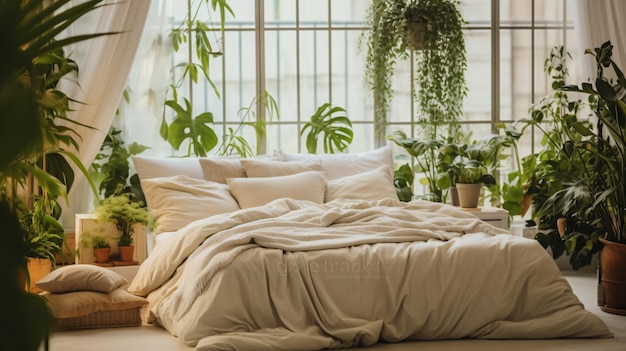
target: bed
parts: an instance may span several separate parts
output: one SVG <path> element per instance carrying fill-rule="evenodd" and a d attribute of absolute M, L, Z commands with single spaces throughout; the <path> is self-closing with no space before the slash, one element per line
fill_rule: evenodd
<path fill-rule="evenodd" d="M 429 340 L 472 338 L 497 339 L 602 338 L 613 336 L 601 319 L 586 311 L 551 258 L 536 241 L 512 235 L 452 206 L 422 201 L 398 202 L 392 180 L 390 148 L 384 148 L 361 154 L 318 156 L 280 153 L 271 157 L 255 159 L 208 158 L 197 160 L 202 172 L 183 174 L 159 170 L 162 160 L 134 160 L 150 207 L 157 218 L 157 243 L 128 288 L 131 293 L 148 298 L 145 320 L 161 326 L 197 350 L 314 350 L 371 345 L 380 341 Z"/>

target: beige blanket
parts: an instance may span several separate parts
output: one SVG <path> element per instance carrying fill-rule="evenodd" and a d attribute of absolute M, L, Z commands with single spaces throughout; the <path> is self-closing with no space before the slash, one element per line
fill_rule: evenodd
<path fill-rule="evenodd" d="M 585 310 L 548 254 L 533 240 L 515 237 L 481 221 L 472 215 L 449 206 L 419 201 L 407 204 L 392 200 L 374 202 L 338 200 L 322 205 L 284 199 L 264 206 L 212 217 L 192 223 L 158 245 L 141 267 L 129 290 L 150 300 L 150 320 L 163 326 L 186 343 L 202 350 L 280 350 L 311 350 L 373 344 L 382 339 L 393 342 L 407 339 L 512 338 L 606 337 L 612 335 L 600 319 Z"/>

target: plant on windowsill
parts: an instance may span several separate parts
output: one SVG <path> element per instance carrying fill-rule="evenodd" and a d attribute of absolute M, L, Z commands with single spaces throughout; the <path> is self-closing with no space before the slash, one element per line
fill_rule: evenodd
<path fill-rule="evenodd" d="M 133 243 L 134 225 L 141 225 L 148 226 L 153 223 L 153 219 L 148 209 L 141 203 L 135 202 L 130 199 L 131 193 L 122 193 L 101 200 L 99 204 L 94 210 L 98 222 L 103 223 L 109 222 L 114 224 L 120 235 L 117 240 L 118 248 L 120 251 L 120 259 L 126 262 L 133 261 L 133 254 L 134 248 Z"/>
<path fill-rule="evenodd" d="M 481 179 L 491 192 L 491 201 L 495 204 L 500 204 L 501 193 L 493 175 L 500 166 L 500 160 L 504 158 L 503 150 L 511 148 L 516 149 L 516 143 L 520 134 L 507 133 L 503 134 L 491 134 L 478 140 L 463 142 L 454 142 L 451 137 L 443 141 L 418 138 L 409 138 L 403 131 L 398 131 L 388 138 L 406 151 L 416 161 L 412 172 L 424 174 L 424 178 L 419 180 L 422 184 L 427 185 L 429 193 L 425 195 L 423 199 L 437 202 L 447 202 L 447 196 L 451 189 L 460 183 L 467 181 L 474 183 Z M 410 168 L 407 164 L 406 169 L 396 171 L 396 186 L 403 185 L 402 189 L 396 189 L 407 194 L 412 182 Z"/>
<path fill-rule="evenodd" d="M 467 93 L 465 74 L 467 65 L 465 43 L 462 25 L 465 23 L 458 9 L 459 0 L 374 0 L 369 8 L 366 20 L 369 28 L 361 38 L 361 44 L 367 47 L 365 76 L 367 84 L 373 91 L 376 123 L 386 125 L 387 115 L 393 95 L 392 80 L 395 63 L 399 60 L 416 60 L 415 97 L 418 103 L 418 123 L 425 131 L 425 137 L 432 139 L 440 138 L 444 134 L 453 137 L 458 127 L 457 122 L 462 113 L 462 102 Z M 445 127 L 449 130 L 442 132 L 440 129 Z"/>

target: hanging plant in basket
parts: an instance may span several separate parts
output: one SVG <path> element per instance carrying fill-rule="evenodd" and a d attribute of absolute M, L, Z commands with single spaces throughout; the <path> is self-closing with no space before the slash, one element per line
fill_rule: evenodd
<path fill-rule="evenodd" d="M 417 102 L 419 120 L 426 129 L 427 136 L 434 138 L 438 136 L 439 126 L 449 126 L 448 135 L 458 126 L 457 121 L 461 115 L 463 100 L 467 93 L 465 71 L 467 67 L 465 43 L 462 26 L 465 22 L 458 8 L 459 0 L 374 0 L 369 8 L 366 20 L 370 29 L 363 34 L 361 44 L 366 43 L 367 50 L 366 65 L 366 80 L 374 95 L 376 122 L 382 125 L 387 123 L 387 113 L 393 96 L 392 79 L 395 65 L 398 60 L 414 59 L 416 68 L 414 86 L 415 98 Z"/>

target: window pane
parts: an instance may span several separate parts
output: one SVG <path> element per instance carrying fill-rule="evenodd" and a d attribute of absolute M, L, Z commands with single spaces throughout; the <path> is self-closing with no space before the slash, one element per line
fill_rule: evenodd
<path fill-rule="evenodd" d="M 276 99 L 281 116 L 281 121 L 298 121 L 298 111 L 297 60 L 296 51 L 292 48 L 296 48 L 296 35 L 294 31 L 267 31 L 265 36 L 266 52 L 266 90 Z"/>
<path fill-rule="evenodd" d="M 492 66 L 491 59 L 491 32 L 484 30 L 471 30 L 466 32 L 465 38 L 467 55 L 467 63 L 468 67 L 465 75 L 468 88 L 468 94 L 463 103 L 463 114 L 460 119 L 462 121 L 491 121 L 491 92 L 492 94 L 491 81 Z"/>
<path fill-rule="evenodd" d="M 469 22 L 469 25 L 473 27 L 476 26 L 490 26 L 491 22 L 491 2 L 484 0 L 465 0 L 462 1 L 459 9 L 465 21 Z"/>

